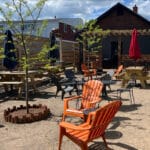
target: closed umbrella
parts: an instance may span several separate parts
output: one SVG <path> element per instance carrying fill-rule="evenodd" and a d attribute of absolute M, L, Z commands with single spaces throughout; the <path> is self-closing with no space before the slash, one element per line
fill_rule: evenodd
<path fill-rule="evenodd" d="M 58 60 L 59 56 L 59 49 L 57 48 L 54 49 L 49 51 L 49 57 L 51 60 L 51 62 L 53 65 L 56 61 L 57 58 Z M 51 47 L 55 46 L 56 42 L 55 32 L 54 34 L 53 30 L 50 35 L 50 47 L 53 48 Z"/>
<path fill-rule="evenodd" d="M 3 65 L 9 70 L 10 70 L 10 71 L 14 69 L 18 63 L 17 60 L 15 52 L 15 47 L 13 43 L 12 34 L 10 30 L 6 30 L 5 34 L 6 36 L 4 46 L 4 53 L 5 57 L 3 61 Z"/>
<path fill-rule="evenodd" d="M 141 53 L 139 45 L 137 38 L 138 34 L 136 29 L 133 29 L 131 37 L 130 45 L 129 52 L 129 56 L 130 58 L 135 60 L 135 67 L 136 65 L 136 60 L 140 58 L 141 58 Z"/>

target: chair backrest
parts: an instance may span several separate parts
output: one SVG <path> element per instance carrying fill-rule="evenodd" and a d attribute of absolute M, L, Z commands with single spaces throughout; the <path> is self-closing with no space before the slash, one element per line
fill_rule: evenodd
<path fill-rule="evenodd" d="M 56 75 L 51 75 L 52 82 L 53 82 L 55 86 L 59 89 L 61 89 L 61 85 L 59 81 L 60 81 L 59 77 L 55 76 Z"/>
<path fill-rule="evenodd" d="M 71 79 L 71 80 L 75 78 L 74 72 L 70 69 L 66 69 L 68 70 L 65 70 L 65 73 L 64 71 L 66 78 Z"/>
<path fill-rule="evenodd" d="M 110 82 L 111 81 L 114 74 L 114 70 L 109 70 L 105 75 L 101 77 L 101 81 L 104 81 L 107 82 L 105 81 Z"/>
<path fill-rule="evenodd" d="M 108 75 L 112 78 L 114 74 L 114 69 L 113 71 L 112 69 L 108 71 L 107 74 Z"/>
<path fill-rule="evenodd" d="M 112 120 L 116 113 L 119 109 L 122 104 L 123 103 L 119 100 L 115 100 L 117 101 L 113 101 L 104 106 L 100 108 L 94 112 L 90 113 L 86 122 L 88 124 L 92 127 L 91 128 L 89 132 L 88 142 L 89 141 L 90 141 L 101 136 L 102 135 L 103 135 L 107 127 Z"/>
<path fill-rule="evenodd" d="M 95 104 L 91 104 L 89 103 L 100 98 L 101 92 L 102 92 L 103 84 L 101 81 L 95 80 L 90 80 L 86 82 L 85 82 L 83 87 L 82 96 L 83 97 L 81 103 L 81 108 L 89 108 L 94 107 Z"/>
<path fill-rule="evenodd" d="M 81 64 L 81 67 L 82 71 L 87 70 L 88 71 L 89 70 L 85 64 Z"/>
<path fill-rule="evenodd" d="M 115 72 L 114 76 L 115 76 L 119 75 L 122 71 L 123 69 L 123 65 L 119 65 L 121 66 L 118 66 L 117 70 Z"/>

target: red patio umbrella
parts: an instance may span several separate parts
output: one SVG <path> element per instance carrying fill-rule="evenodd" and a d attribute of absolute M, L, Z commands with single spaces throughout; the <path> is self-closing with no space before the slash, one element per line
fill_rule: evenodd
<path fill-rule="evenodd" d="M 129 56 L 130 58 L 135 60 L 135 66 L 136 64 L 136 60 L 139 58 L 141 58 L 141 54 L 140 49 L 137 38 L 138 34 L 137 30 L 135 29 L 133 29 L 131 37 L 131 39 L 129 51 Z"/>

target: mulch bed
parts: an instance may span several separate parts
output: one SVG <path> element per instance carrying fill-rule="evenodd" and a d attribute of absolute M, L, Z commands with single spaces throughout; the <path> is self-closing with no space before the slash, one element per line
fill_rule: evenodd
<path fill-rule="evenodd" d="M 4 115 L 5 121 L 13 123 L 29 123 L 45 119 L 51 114 L 49 108 L 48 110 L 47 106 L 39 104 L 40 105 L 36 105 L 34 104 L 33 106 L 29 105 L 29 113 L 27 113 L 26 108 L 26 106 L 20 105 L 19 107 L 13 106 L 13 108 L 9 108 L 5 110 L 4 111 Z"/>

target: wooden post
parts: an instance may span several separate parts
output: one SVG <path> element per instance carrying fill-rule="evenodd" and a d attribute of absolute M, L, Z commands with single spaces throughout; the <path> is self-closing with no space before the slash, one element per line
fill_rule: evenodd
<path fill-rule="evenodd" d="M 120 65 L 122 60 L 121 51 L 121 34 L 118 38 L 118 65 Z"/>
<path fill-rule="evenodd" d="M 75 50 L 75 43 L 73 43 L 73 47 L 74 57 L 74 67 L 76 63 Z"/>
<path fill-rule="evenodd" d="M 83 46 L 83 63 L 85 63 L 86 50 L 85 47 L 86 47 L 86 43 L 84 41 Z"/>
<path fill-rule="evenodd" d="M 63 61 L 62 56 L 62 38 L 60 36 L 60 62 L 62 62 Z"/>

